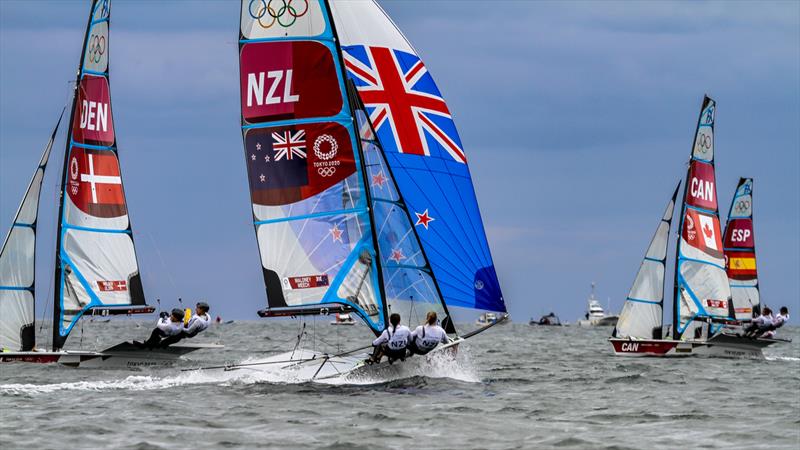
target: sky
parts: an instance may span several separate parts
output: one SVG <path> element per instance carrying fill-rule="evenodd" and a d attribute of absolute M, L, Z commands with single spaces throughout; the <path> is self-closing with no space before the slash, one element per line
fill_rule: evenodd
<path fill-rule="evenodd" d="M 755 178 L 755 229 L 762 300 L 800 312 L 800 2 L 522 2 L 380 2 L 421 55 L 448 103 L 464 144 L 500 282 L 513 319 L 520 322 L 553 311 L 570 323 L 584 314 L 591 281 L 597 283 L 597 296 L 615 312 L 619 311 L 674 185 L 684 177 L 699 109 L 705 92 L 717 100 L 716 141 L 718 197 L 724 217 L 740 175 Z M 240 130 L 237 47 L 239 6 L 237 2 L 113 1 L 110 45 L 112 102 L 123 177 L 144 286 L 149 302 L 171 307 L 179 297 L 192 302 L 203 297 L 225 319 L 253 319 L 266 302 L 251 214 Z M 0 2 L 0 234 L 4 237 L 76 75 L 89 2 L 4 0 Z M 52 283 L 57 186 L 64 145 L 62 132 L 54 150 L 42 197 L 38 242 L 37 315 L 52 308 Z M 666 299 L 672 299 L 672 277 L 668 271 Z M 458 319 L 470 319 L 476 314 L 460 311 Z"/>

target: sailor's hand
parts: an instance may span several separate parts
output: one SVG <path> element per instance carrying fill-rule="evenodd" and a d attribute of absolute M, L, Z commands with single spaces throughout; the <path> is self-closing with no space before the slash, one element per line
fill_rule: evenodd
<path fill-rule="evenodd" d="M 163 312 L 160 312 L 159 316 L 161 319 L 165 319 L 165 318 L 169 317 L 169 313 L 165 311 L 161 311 Z"/>

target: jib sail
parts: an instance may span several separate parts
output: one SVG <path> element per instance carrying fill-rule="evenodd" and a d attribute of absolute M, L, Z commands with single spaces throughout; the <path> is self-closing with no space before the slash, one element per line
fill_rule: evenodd
<path fill-rule="evenodd" d="M 624 305 L 614 332 L 614 337 L 624 338 L 628 337 L 646 339 L 655 338 L 659 340 L 662 336 L 663 300 L 667 249 L 670 229 L 675 203 L 680 185 L 679 182 L 666 208 L 648 248 L 639 270 Z"/>
<path fill-rule="evenodd" d="M 12 225 L 0 251 L 0 350 L 4 349 L 30 351 L 35 347 L 35 248 L 39 203 L 42 183 L 49 157 L 63 114 L 63 109 L 61 114 L 41 157 L 37 168 L 31 180 L 15 216 Z"/>
<path fill-rule="evenodd" d="M 674 317 L 673 321 L 674 337 L 678 339 L 697 318 L 730 318 L 731 292 L 726 274 L 718 209 L 714 161 L 714 123 L 716 107 L 714 100 L 705 96 L 698 122 L 685 185 L 685 193 L 681 209 L 680 235 L 677 246 Z"/>
<path fill-rule="evenodd" d="M 99 307 L 120 307 L 145 305 L 145 301 L 121 176 L 111 104 L 109 80 L 109 38 L 110 4 L 109 0 L 94 0 L 91 6 L 70 118 L 70 130 L 67 140 L 61 189 L 62 199 L 57 239 L 55 289 L 54 348 L 61 348 L 73 326 L 83 313 L 89 309 Z"/>
<path fill-rule="evenodd" d="M 726 269 L 731 290 L 735 318 L 739 320 L 751 320 L 754 313 L 760 312 L 760 298 L 756 262 L 753 220 L 753 178 L 740 178 L 729 212 L 724 237 L 724 246 Z"/>
<path fill-rule="evenodd" d="M 374 1 L 332 1 L 331 7 L 349 77 L 353 80 L 384 154 L 386 164 L 392 171 L 400 194 L 411 216 L 429 264 L 432 276 L 436 279 L 445 303 L 450 306 L 505 312 L 506 308 L 488 245 L 464 150 L 448 107 L 433 79 L 420 58 L 403 35 L 381 8 Z"/>

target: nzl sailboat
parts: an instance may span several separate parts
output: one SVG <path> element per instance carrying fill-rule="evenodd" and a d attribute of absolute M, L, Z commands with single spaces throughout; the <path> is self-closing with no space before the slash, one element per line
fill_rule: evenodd
<path fill-rule="evenodd" d="M 702 106 L 689 165 L 681 210 L 680 233 L 676 247 L 675 284 L 673 306 L 673 324 L 665 337 L 662 326 L 663 316 L 663 296 L 669 231 L 680 184 L 672 195 L 638 272 L 610 341 L 617 356 L 683 356 L 700 355 L 728 357 L 763 358 L 762 349 L 779 341 L 775 339 L 751 338 L 742 337 L 742 319 L 749 319 L 750 309 L 745 310 L 744 304 L 751 301 L 738 294 L 733 295 L 726 266 L 717 202 L 714 163 L 714 123 L 716 107 L 714 100 L 705 96 Z M 750 217 L 752 202 L 751 190 L 742 188 L 734 199 L 746 200 L 747 209 L 741 211 L 742 217 Z M 748 278 L 748 286 L 758 286 L 752 278 Z M 737 277 L 745 272 L 736 272 Z"/>
<path fill-rule="evenodd" d="M 490 254 L 463 148 L 447 105 L 421 59 L 384 11 L 374 1 L 285 1 L 243 0 L 240 17 L 240 75 L 242 128 L 255 228 L 269 307 L 258 313 L 264 317 L 352 313 L 377 335 L 388 325 L 388 315 L 399 312 L 405 325 L 419 325 L 428 311 L 435 311 L 453 340 L 449 349 L 476 333 L 458 334 L 448 307 L 460 307 L 506 313 L 506 309 Z M 312 367 L 317 378 L 349 372 L 365 357 L 351 352 L 333 355 L 297 350 L 275 359 Z"/>
<path fill-rule="evenodd" d="M 0 362 L 59 363 L 72 366 L 113 366 L 132 367 L 158 365 L 174 362 L 180 355 L 208 345 L 176 346 L 152 351 L 138 349 L 126 342 L 99 352 L 63 349 L 69 334 L 83 315 L 90 311 L 104 315 L 150 313 L 154 311 L 145 301 L 119 165 L 111 106 L 108 69 L 110 4 L 108 0 L 94 0 L 91 6 L 72 105 L 64 155 L 56 244 L 55 292 L 51 351 L 37 351 L 35 339 L 35 246 L 40 193 L 47 163 L 58 127 L 53 132 L 0 252 L 0 352 Z"/>

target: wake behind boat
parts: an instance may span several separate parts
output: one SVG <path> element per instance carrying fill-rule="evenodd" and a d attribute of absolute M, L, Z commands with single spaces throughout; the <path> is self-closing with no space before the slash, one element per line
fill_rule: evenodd
<path fill-rule="evenodd" d="M 681 209 L 680 236 L 676 244 L 676 263 L 673 305 L 673 324 L 665 334 L 663 328 L 663 296 L 669 231 L 680 184 L 676 187 L 645 255 L 610 341 L 617 356 L 686 356 L 699 355 L 727 357 L 763 358 L 762 349 L 782 340 L 745 337 L 742 325 L 759 306 L 759 301 L 752 236 L 752 180 L 741 179 L 730 210 L 737 215 L 732 219 L 741 221 L 729 226 L 723 246 L 716 196 L 714 158 L 714 131 L 715 101 L 705 96 L 698 121 Z M 732 282 L 740 291 L 732 296 Z"/>
<path fill-rule="evenodd" d="M 387 328 L 390 313 L 400 314 L 404 323 L 415 327 L 429 311 L 436 313 L 454 348 L 471 333 L 459 337 L 447 305 L 506 313 L 505 307 L 480 216 L 462 145 L 444 100 L 420 58 L 383 10 L 373 1 L 360 2 L 309 0 L 306 8 L 289 22 L 261 20 L 270 12 L 262 3 L 242 0 L 240 13 L 239 54 L 242 129 L 253 215 L 268 306 L 258 314 L 263 317 L 350 314 L 359 318 L 377 336 Z M 302 365 L 316 367 L 321 371 L 344 366 L 356 370 L 352 353 L 332 357 L 298 347 L 291 353 L 304 355 Z"/>

